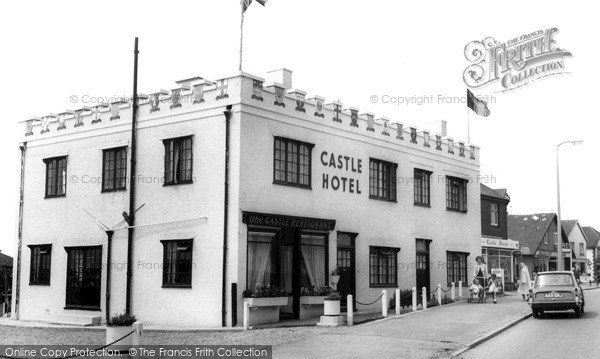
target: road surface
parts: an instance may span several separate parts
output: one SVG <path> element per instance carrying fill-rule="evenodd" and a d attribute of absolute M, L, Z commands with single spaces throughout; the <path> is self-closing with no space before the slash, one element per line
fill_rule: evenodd
<path fill-rule="evenodd" d="M 581 318 L 576 318 L 572 312 L 564 312 L 546 313 L 539 319 L 530 318 L 492 339 L 458 357 L 467 359 L 524 358 L 542 358 L 546 359 L 559 358 L 597 358 L 600 352 L 600 290 L 585 291 L 586 304 L 585 312 Z"/>

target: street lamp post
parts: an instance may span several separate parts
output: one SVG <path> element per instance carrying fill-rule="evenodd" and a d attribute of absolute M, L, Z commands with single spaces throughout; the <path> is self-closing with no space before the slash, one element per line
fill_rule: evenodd
<path fill-rule="evenodd" d="M 565 141 L 557 145 L 556 150 L 556 174 L 557 178 L 556 182 L 557 186 L 557 270 L 560 271 L 564 270 L 564 266 L 562 248 L 562 235 L 561 220 L 560 197 L 560 186 L 559 163 L 559 148 L 564 144 L 569 143 L 575 145 L 579 145 L 583 143 L 583 140 L 578 140 L 576 141 Z"/>

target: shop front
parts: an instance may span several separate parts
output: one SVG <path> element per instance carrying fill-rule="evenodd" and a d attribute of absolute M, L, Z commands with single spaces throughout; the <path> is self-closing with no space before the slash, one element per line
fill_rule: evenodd
<path fill-rule="evenodd" d="M 504 284 L 506 290 L 514 290 L 514 269 L 515 267 L 513 254 L 519 247 L 519 243 L 520 242 L 508 239 L 482 238 L 482 254 L 488 269 L 492 273 L 502 273 L 503 278 L 499 278 Z"/>
<path fill-rule="evenodd" d="M 301 318 L 301 296 L 314 294 L 329 286 L 329 234 L 335 227 L 335 220 L 310 218 L 251 212 L 243 212 L 242 220 L 247 226 L 247 265 L 246 288 L 247 292 L 263 291 L 267 288 L 280 290 L 288 299 L 287 304 L 280 306 L 280 317 L 297 319 Z"/>

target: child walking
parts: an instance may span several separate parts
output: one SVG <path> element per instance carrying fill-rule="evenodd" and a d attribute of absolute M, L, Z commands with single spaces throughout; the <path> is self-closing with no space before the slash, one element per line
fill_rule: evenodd
<path fill-rule="evenodd" d="M 492 295 L 493 301 L 496 305 L 497 301 L 496 296 L 499 291 L 498 286 L 499 286 L 496 274 L 492 273 L 488 283 L 489 293 L 493 294 Z"/>

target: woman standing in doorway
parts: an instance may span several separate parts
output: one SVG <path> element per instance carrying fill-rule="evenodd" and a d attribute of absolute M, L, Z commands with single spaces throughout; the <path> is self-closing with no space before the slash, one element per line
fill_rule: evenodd
<path fill-rule="evenodd" d="M 519 283 L 518 292 L 518 293 L 522 295 L 524 301 L 529 299 L 529 292 L 531 284 L 531 280 L 530 276 L 529 271 L 525 263 L 521 262 L 520 265 L 520 275 L 518 283 Z"/>

